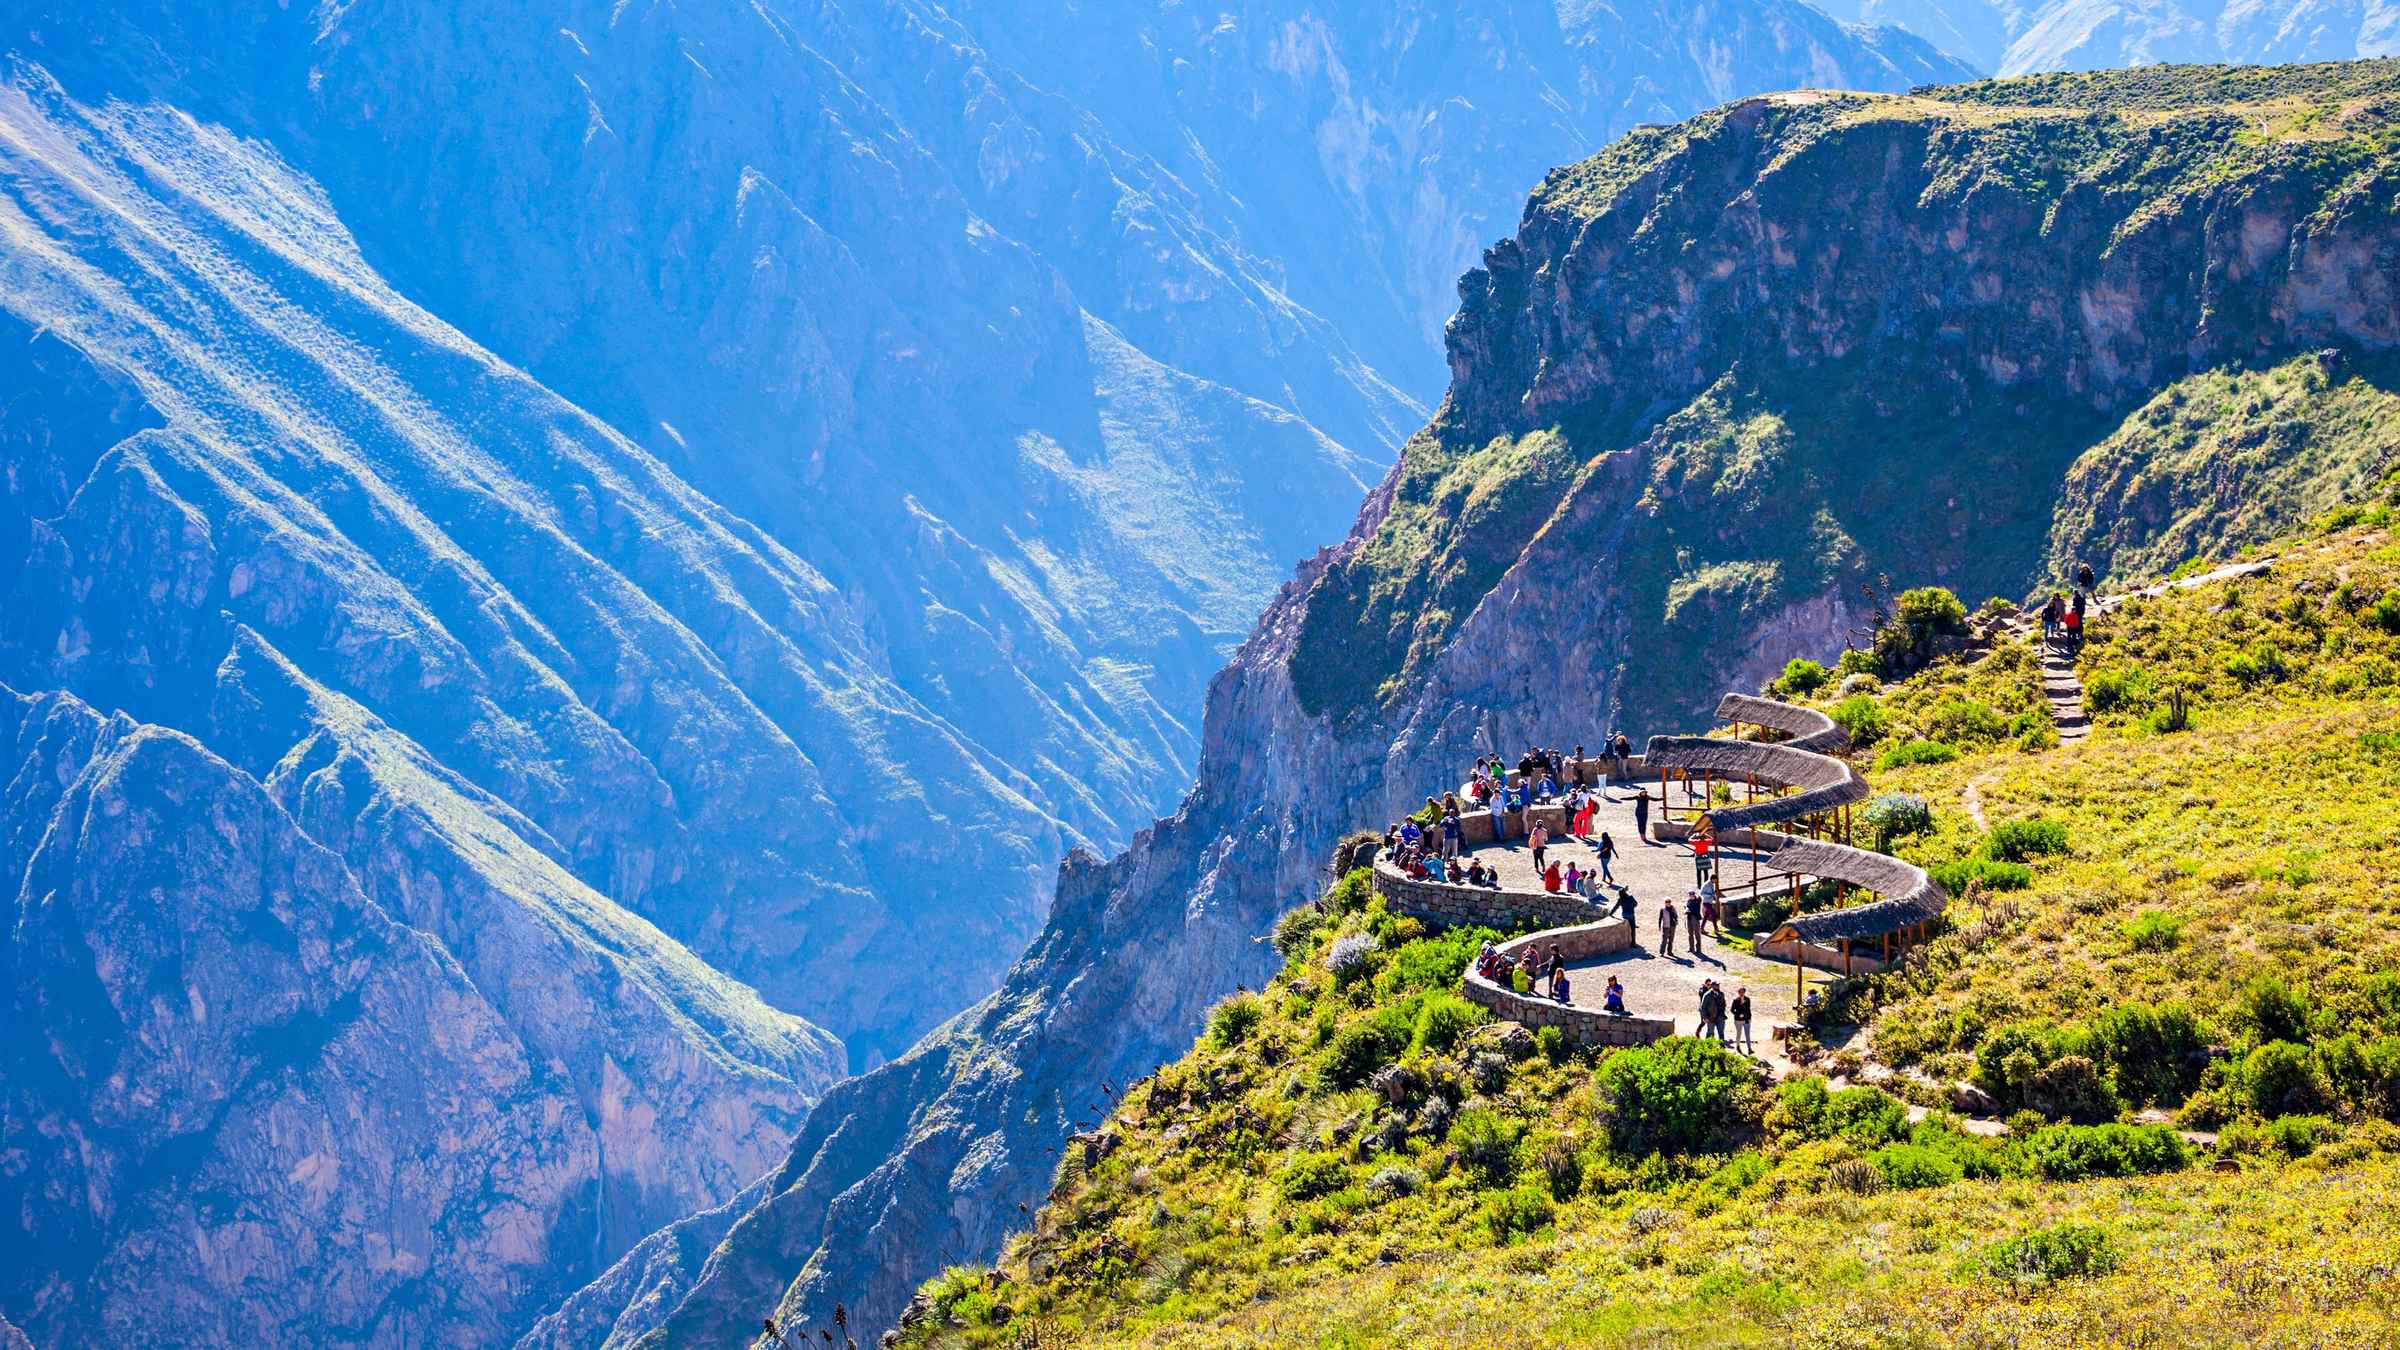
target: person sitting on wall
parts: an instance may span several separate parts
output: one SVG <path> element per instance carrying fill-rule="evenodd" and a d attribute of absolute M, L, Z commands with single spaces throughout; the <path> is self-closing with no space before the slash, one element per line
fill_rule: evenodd
<path fill-rule="evenodd" d="M 1608 978 L 1605 988 L 1603 1010 L 1612 1015 L 1622 1017 L 1630 1015 L 1625 1003 L 1623 987 L 1618 979 L 1613 975 Z"/>
<path fill-rule="evenodd" d="M 1437 852 L 1428 852 L 1423 859 L 1421 865 L 1426 879 L 1437 882 L 1447 882 L 1448 878 L 1446 865 L 1441 854 Z"/>

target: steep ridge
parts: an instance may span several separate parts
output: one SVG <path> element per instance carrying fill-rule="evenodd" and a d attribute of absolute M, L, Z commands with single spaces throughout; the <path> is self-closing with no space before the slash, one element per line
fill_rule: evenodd
<path fill-rule="evenodd" d="M 2281 359 L 2332 344 L 2391 345 L 2392 228 L 2376 193 L 2390 173 L 2373 95 L 2395 79 L 2383 65 L 2259 73 L 2206 72 L 1967 87 L 1907 98 L 1791 97 L 1746 101 L 1671 129 L 1642 131 L 1544 183 L 1520 230 L 1467 279 L 1449 337 L 1454 383 L 1445 407 L 1365 505 L 1349 540 L 1306 563 L 1211 689 L 1199 784 L 1181 808 L 1110 863 L 1070 862 L 1049 927 L 992 1000 L 890 1068 L 838 1089 L 817 1112 L 772 1188 L 701 1268 L 652 1284 L 616 1336 L 688 1343 L 751 1326 L 763 1305 L 798 1325 L 823 1324 L 838 1299 L 872 1325 L 896 1314 L 906 1275 L 995 1248 L 1011 1202 L 1040 1194 L 1057 1139 L 1101 1110 L 1106 1093 L 1185 1046 L 1210 1002 L 1271 968 L 1257 934 L 1311 891 L 1332 840 L 1419 804 L 1423 785 L 1496 742 L 1568 743 L 1594 726 L 1673 724 L 1697 717 L 1707 690 L 1757 685 L 1795 651 L 1829 651 L 1869 617 L 1854 587 L 1885 569 L 1979 593 L 2023 590 L 2037 579 L 2063 470 L 2162 386 L 2208 364 Z M 2232 87 L 2292 110 L 2323 106 L 2308 135 L 2246 136 L 2259 111 L 2216 103 Z"/>
<path fill-rule="evenodd" d="M 660 1223 L 724 1200 L 774 1158 L 843 1062 L 841 1044 L 706 963 L 618 900 L 749 890 L 766 874 L 707 876 L 704 839 L 772 840 L 812 791 L 814 768 L 783 727 L 825 721 L 804 643 L 843 622 L 821 580 L 590 420 L 389 294 L 361 264 L 313 190 L 254 147 L 152 110 L 79 106 L 34 71 L 0 90 L 0 304 L 10 368 L 33 379 L 0 413 L 10 463 L 0 536 L 23 545 L 0 580 L 0 678 L 41 691 L 8 701 L 19 757 L 4 829 L 19 842 L 0 936 L 18 1012 L 5 1110 L 12 1215 L 0 1307 L 47 1342 L 174 1337 L 212 1342 L 503 1340 Z M 299 943 L 253 915 L 279 909 L 351 937 Z M 148 814 L 99 829 L 91 801 Z M 823 885 L 786 872 L 786 895 Z"/>
<path fill-rule="evenodd" d="M 11 884 L 0 892 L 0 979 L 12 1033 L 0 1055 L 0 1196 L 14 1220 L 0 1236 L 0 1301 L 44 1345 L 169 1338 L 193 1343 L 490 1342 L 608 1255 L 607 1230 L 713 1191 L 683 1174 L 733 1171 L 775 1139 L 823 1061 L 807 1030 L 693 963 L 683 978 L 715 1000 L 722 1021 L 706 1035 L 680 1022 L 669 998 L 627 989 L 602 1040 L 644 1081 L 611 1083 L 615 1109 L 586 1110 L 572 1021 L 535 1037 L 523 1022 L 537 988 L 501 989 L 364 894 L 340 859 L 311 840 L 259 785 L 185 736 L 94 711 L 66 694 L 24 697 L 0 687 L 0 768 L 10 808 L 0 850 Z M 676 1124 L 671 1175 L 645 1175 L 643 1124 L 621 1118 L 655 1114 Z M 768 1121 L 729 1131 L 670 1099 L 673 1092 Z M 603 980 L 638 977 L 643 957 L 629 953 Z M 525 962 L 560 959 L 556 943 L 516 949 Z M 552 1000 L 547 1011 L 589 1019 L 573 1002 Z M 586 964 L 613 960 L 586 943 Z M 487 953 L 513 942 L 495 931 Z"/>

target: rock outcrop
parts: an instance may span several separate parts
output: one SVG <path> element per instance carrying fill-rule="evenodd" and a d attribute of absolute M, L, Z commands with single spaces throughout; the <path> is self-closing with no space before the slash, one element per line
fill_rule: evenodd
<path fill-rule="evenodd" d="M 2158 387 L 2194 369 L 2326 345 L 2388 346 L 2400 229 L 2380 204 L 2388 168 L 2371 99 L 2391 74 L 2371 67 L 2281 73 L 2283 88 L 2349 109 L 2344 144 L 2242 139 L 2246 113 L 2209 102 L 2232 75 L 2203 74 L 2166 98 L 2156 73 L 2035 86 L 1976 86 L 1913 98 L 1791 97 L 1744 102 L 1676 128 L 1640 132 L 1537 191 L 1521 230 L 1462 284 L 1450 400 L 1367 502 L 1349 539 L 1303 566 L 1211 689 L 1198 787 L 1114 861 L 1071 860 L 1046 931 L 995 996 L 900 1061 L 830 1093 L 761 1197 L 699 1268 L 641 1252 L 612 1275 L 611 1301 L 640 1290 L 624 1316 L 577 1311 L 620 1343 L 702 1344 L 774 1314 L 784 1326 L 824 1327 L 837 1301 L 870 1325 L 897 1317 L 914 1283 L 946 1261 L 988 1255 L 1049 1183 L 1053 1150 L 1124 1085 L 1188 1044 L 1210 1002 L 1271 970 L 1263 936 L 1280 910 L 1307 897 L 1341 833 L 1387 820 L 1479 751 L 1698 722 L 1718 692 L 1868 620 L 1857 584 L 1883 573 L 1977 590 L 2017 590 L 2037 576 L 2063 469 Z"/>
<path fill-rule="evenodd" d="M 311 838 L 260 784 L 181 734 L 94 712 L 71 696 L 0 693 L 0 779 L 8 783 L 0 856 L 0 995 L 12 1033 L 0 1051 L 0 1196 L 12 1221 L 0 1240 L 0 1302 L 42 1344 L 156 1340 L 220 1344 L 491 1341 L 608 1255 L 608 1232 L 706 1194 L 777 1139 L 825 1064 L 804 1028 L 694 964 L 689 977 L 726 1012 L 715 1029 L 682 1024 L 667 999 L 627 987 L 602 1030 L 588 1001 L 502 987 L 488 967 L 513 948 L 529 984 L 581 974 L 497 914 L 471 969 L 367 894 L 341 858 Z M 614 954 L 584 934 L 585 965 L 614 962 L 610 982 L 641 979 L 640 933 L 624 933 Z M 661 1175 L 645 1117 L 674 1119 L 673 1164 Z M 769 1121 L 719 1125 L 676 1098 Z M 547 1012 L 561 1020 L 537 1036 L 528 1020 Z"/>

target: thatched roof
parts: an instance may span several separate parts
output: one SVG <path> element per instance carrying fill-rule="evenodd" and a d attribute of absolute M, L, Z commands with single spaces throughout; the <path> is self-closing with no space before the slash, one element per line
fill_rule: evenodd
<path fill-rule="evenodd" d="M 1708 809 L 1705 816 L 1717 831 L 1785 821 L 1865 800 L 1870 795 L 1865 781 L 1846 762 L 1787 744 L 1747 742 L 1702 737 L 1653 736 L 1644 749 L 1644 765 L 1737 780 L 1749 777 L 1774 787 L 1796 789 L 1792 796 Z"/>
<path fill-rule="evenodd" d="M 1784 732 L 1790 739 L 1782 743 L 1794 748 L 1827 753 L 1838 753 L 1849 748 L 1847 734 L 1823 712 L 1775 700 L 1738 693 L 1726 693 L 1715 711 L 1719 721 L 1752 723 Z"/>
<path fill-rule="evenodd" d="M 1882 854 L 1826 841 L 1793 840 L 1769 857 L 1768 865 L 1780 871 L 1844 881 L 1878 893 L 1881 898 L 1871 903 L 1797 917 L 1782 925 L 1770 940 L 1792 938 L 1819 945 L 1841 940 L 1876 937 L 1939 916 L 1947 902 L 1945 894 L 1926 872 L 1910 863 Z"/>

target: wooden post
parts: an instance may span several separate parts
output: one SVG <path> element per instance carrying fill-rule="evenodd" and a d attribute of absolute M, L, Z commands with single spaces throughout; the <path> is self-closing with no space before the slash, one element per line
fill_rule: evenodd
<path fill-rule="evenodd" d="M 1890 963 L 1891 959 L 1892 934 L 1887 930 L 1882 936 L 1882 962 L 1887 968 Z"/>
<path fill-rule="evenodd" d="M 1844 936 L 1841 940 L 1841 952 L 1843 964 L 1843 972 L 1845 979 L 1850 978 L 1852 973 L 1851 940 Z"/>

